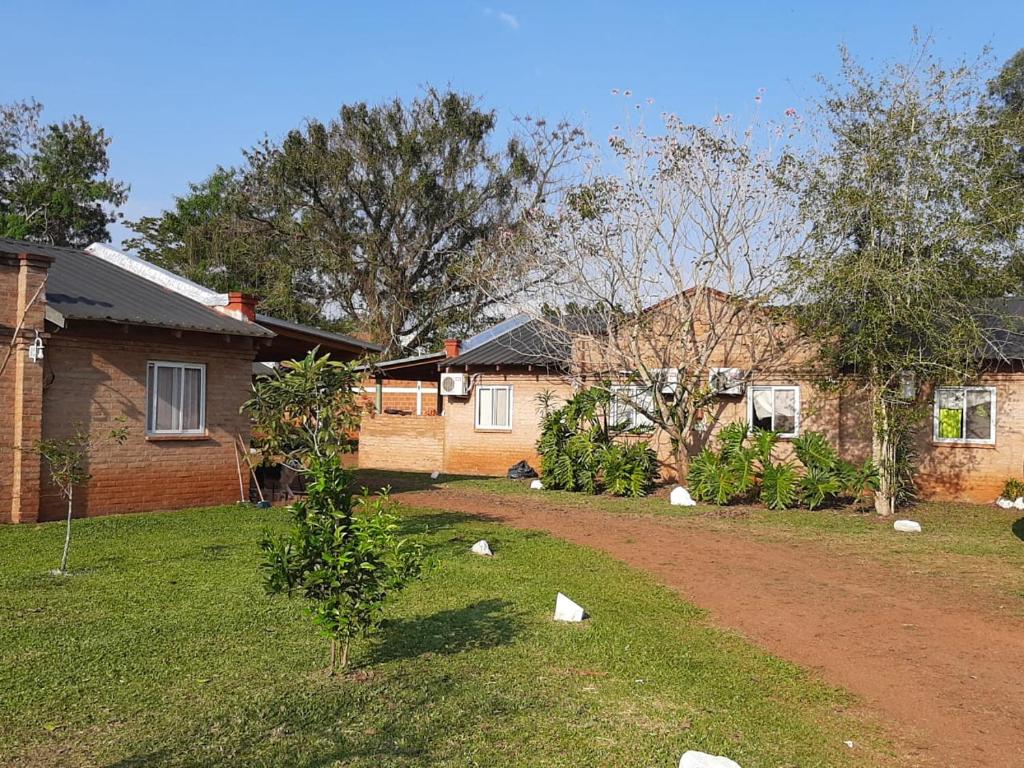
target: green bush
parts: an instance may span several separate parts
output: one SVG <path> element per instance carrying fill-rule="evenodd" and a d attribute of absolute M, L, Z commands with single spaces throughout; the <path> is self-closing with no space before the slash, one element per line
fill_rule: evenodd
<path fill-rule="evenodd" d="M 771 509 L 784 509 L 799 505 L 815 509 L 857 500 L 866 492 L 878 488 L 878 471 L 870 459 L 859 466 L 840 458 L 837 451 L 820 432 L 808 432 L 792 441 L 793 449 L 799 464 L 773 461 L 773 453 L 779 439 L 776 433 L 759 429 L 750 430 L 742 421 L 725 425 L 717 435 L 718 451 L 706 448 L 691 461 L 688 477 L 689 491 L 696 500 L 721 505 L 735 504 L 758 499 Z"/>
<path fill-rule="evenodd" d="M 611 395 L 608 387 L 594 387 L 580 391 L 562 407 L 556 409 L 546 408 L 541 424 L 541 435 L 536 446 L 541 457 L 541 475 L 545 488 L 595 494 L 604 491 L 615 495 L 633 497 L 646 495 L 654 485 L 658 472 L 657 458 L 646 442 L 620 443 L 613 440 L 613 431 L 608 423 Z"/>
<path fill-rule="evenodd" d="M 1006 480 L 1001 494 L 1002 498 L 1014 500 L 1020 497 L 1024 496 L 1024 481 L 1013 478 Z"/>

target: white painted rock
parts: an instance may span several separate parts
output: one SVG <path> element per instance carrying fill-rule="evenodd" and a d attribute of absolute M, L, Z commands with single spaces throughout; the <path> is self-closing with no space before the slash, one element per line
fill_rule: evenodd
<path fill-rule="evenodd" d="M 438 479 L 439 475 L 440 475 L 439 471 L 434 470 L 431 474 L 430 477 L 435 480 Z"/>
<path fill-rule="evenodd" d="M 554 620 L 575 623 L 581 622 L 586 618 L 586 614 L 583 608 L 559 591 L 556 598 L 556 603 L 554 615 Z"/>
<path fill-rule="evenodd" d="M 727 757 L 711 755 L 706 753 L 695 751 L 688 751 L 683 754 L 679 764 L 679 768 L 742 768 L 739 764 Z"/>
<path fill-rule="evenodd" d="M 922 530 L 921 526 L 918 522 L 909 520 L 896 520 L 893 526 L 896 531 L 912 533 L 920 533 Z"/>
<path fill-rule="evenodd" d="M 492 556 L 493 553 L 489 546 L 488 542 L 485 540 L 480 540 L 471 547 L 471 552 L 478 555 L 487 556 Z"/>
<path fill-rule="evenodd" d="M 1020 510 L 1024 510 L 1024 497 L 1018 497 L 1014 502 L 1014 508 Z"/>
<path fill-rule="evenodd" d="M 530 488 L 534 490 L 543 490 L 544 487 L 542 481 L 539 479 L 534 479 L 530 484 Z"/>
<path fill-rule="evenodd" d="M 695 506 L 696 502 L 692 498 L 687 489 L 681 486 L 677 486 L 672 491 L 670 495 L 670 504 L 677 506 Z"/>
<path fill-rule="evenodd" d="M 1001 497 L 999 497 L 996 501 L 997 506 L 1004 509 L 1011 509 L 1015 507 L 1015 501 Z"/>

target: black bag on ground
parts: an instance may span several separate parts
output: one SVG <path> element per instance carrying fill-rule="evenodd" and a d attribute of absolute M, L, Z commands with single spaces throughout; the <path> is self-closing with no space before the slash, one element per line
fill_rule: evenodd
<path fill-rule="evenodd" d="M 528 464 L 526 460 L 522 460 L 508 470 L 507 475 L 507 479 L 529 479 L 538 477 L 537 472 Z"/>

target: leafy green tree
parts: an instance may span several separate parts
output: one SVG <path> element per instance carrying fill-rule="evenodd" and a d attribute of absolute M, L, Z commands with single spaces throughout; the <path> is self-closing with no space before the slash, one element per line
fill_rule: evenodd
<path fill-rule="evenodd" d="M 997 232 L 988 208 L 1001 181 L 989 158 L 1006 146 L 1007 135 L 998 123 L 976 119 L 989 100 L 979 64 L 945 68 L 933 57 L 927 42 L 917 43 L 908 63 L 893 63 L 874 74 L 859 66 L 845 48 L 842 52 L 842 79 L 834 84 L 823 80 L 825 92 L 818 112 L 831 140 L 826 150 L 809 158 L 800 192 L 815 247 L 810 255 L 793 262 L 793 283 L 802 289 L 798 297 L 804 329 L 818 338 L 836 370 L 853 376 L 869 397 L 873 414 L 873 457 L 882 474 L 875 509 L 890 515 L 907 489 L 910 440 L 928 406 L 922 401 L 923 382 L 963 381 L 977 373 L 988 339 L 988 321 L 980 310 L 988 298 L 1003 295 L 1009 286 L 1006 271 L 1008 255 L 1019 249 L 1019 233 Z"/>
<path fill-rule="evenodd" d="M 94 129 L 84 117 L 76 116 L 61 123 L 45 125 L 41 123 L 42 105 L 35 102 L 18 102 L 0 106 L 0 235 L 55 245 L 81 247 L 91 243 L 111 239 L 106 225 L 118 219 L 115 209 L 127 200 L 128 186 L 109 177 L 108 147 L 111 141 L 102 128 Z"/>
<path fill-rule="evenodd" d="M 255 421 L 255 432 L 265 451 L 299 460 L 306 477 L 306 498 L 290 507 L 294 526 L 282 536 L 265 535 L 259 543 L 264 556 L 261 568 L 267 590 L 272 594 L 300 595 L 306 599 L 315 625 L 331 640 L 329 673 L 333 675 L 337 666 L 346 667 L 351 640 L 378 630 L 387 599 L 420 574 L 423 549 L 415 542 L 402 538 L 387 493 L 354 495 L 352 473 L 342 466 L 341 455 L 351 448 L 347 435 L 359 415 L 354 390 L 358 377 L 353 366 L 333 361 L 314 350 L 303 360 L 285 363 L 274 375 L 257 379 L 252 398 L 244 405 Z"/>
<path fill-rule="evenodd" d="M 245 215 L 245 200 L 241 193 L 242 175 L 236 169 L 219 168 L 203 182 L 190 185 L 188 194 L 175 198 L 174 208 L 156 217 L 144 217 L 132 223 L 138 235 L 125 241 L 125 247 L 135 250 L 142 258 L 218 291 L 244 290 L 260 297 L 260 309 L 265 313 L 299 322 L 314 322 L 323 326 L 319 293 L 311 276 L 314 264 L 294 258 L 279 258 L 280 243 L 269 228 Z"/>
<path fill-rule="evenodd" d="M 993 125 L 1005 141 L 990 145 L 985 160 L 993 167 L 992 182 L 990 189 L 991 197 L 986 215 L 991 223 L 994 237 L 1013 242 L 1024 223 L 1024 48 L 1008 59 L 988 85 L 989 98 L 979 111 L 979 118 L 983 125 Z M 1018 251 L 1011 257 L 1010 270 L 1015 283 L 1014 288 L 1019 295 L 1024 289 L 1024 254 Z"/>
<path fill-rule="evenodd" d="M 296 292 L 300 303 L 282 314 L 299 314 L 299 308 L 317 307 L 325 318 L 339 317 L 394 350 L 438 343 L 448 335 L 460 335 L 487 322 L 487 317 L 506 297 L 537 277 L 508 265 L 509 251 L 494 247 L 497 240 L 513 231 L 523 216 L 557 190 L 561 175 L 583 138 L 572 126 L 524 118 L 503 150 L 493 149 L 497 118 L 470 96 L 428 88 L 420 98 L 372 106 L 362 103 L 343 106 L 336 118 L 326 123 L 313 119 L 278 142 L 267 139 L 246 153 L 246 165 L 230 178 L 230 206 L 208 205 L 209 182 L 196 187 L 158 220 L 143 220 L 133 225 L 141 235 L 131 244 L 166 267 L 218 285 L 261 293 Z M 519 276 L 494 293 L 481 288 L 481 275 L 500 269 Z M 238 237 L 247 260 L 206 244 L 212 229 L 219 244 Z M 197 207 L 204 213 L 196 224 L 185 213 Z"/>
<path fill-rule="evenodd" d="M 127 428 L 119 427 L 100 437 L 92 435 L 79 425 L 71 437 L 62 439 L 50 439 L 38 441 L 35 448 L 47 467 L 51 481 L 57 488 L 67 503 L 66 536 L 58 573 L 66 576 L 71 542 L 73 505 L 75 488 L 86 484 L 91 477 L 88 471 L 88 463 L 92 450 L 100 444 L 109 443 L 123 444 L 127 438 Z"/>

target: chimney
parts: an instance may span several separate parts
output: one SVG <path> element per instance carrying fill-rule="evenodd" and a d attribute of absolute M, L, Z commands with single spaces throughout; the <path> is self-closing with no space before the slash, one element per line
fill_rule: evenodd
<path fill-rule="evenodd" d="M 444 341 L 445 353 L 446 358 L 452 358 L 457 357 L 460 353 L 462 340 L 451 338 Z"/>
<path fill-rule="evenodd" d="M 255 322 L 256 312 L 257 298 L 250 294 L 236 291 L 228 292 L 228 303 L 224 309 L 229 314 L 241 320 L 245 320 L 251 322 Z"/>

